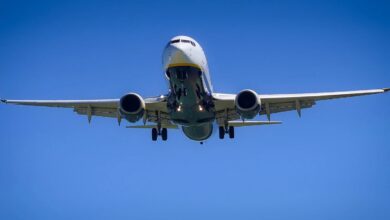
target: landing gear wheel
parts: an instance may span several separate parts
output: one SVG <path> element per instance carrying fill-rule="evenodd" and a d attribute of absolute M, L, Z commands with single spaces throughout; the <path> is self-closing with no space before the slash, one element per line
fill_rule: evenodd
<path fill-rule="evenodd" d="M 234 135 L 235 135 L 234 131 L 234 127 L 232 126 L 230 126 L 229 129 L 228 133 L 229 131 L 229 137 L 230 139 L 234 139 Z"/>
<path fill-rule="evenodd" d="M 225 131 L 224 127 L 222 126 L 220 126 L 219 129 L 219 137 L 220 139 L 224 139 Z"/>
<path fill-rule="evenodd" d="M 157 140 L 158 132 L 156 128 L 152 128 L 152 140 L 155 141 Z"/>
<path fill-rule="evenodd" d="M 162 140 L 165 141 L 166 141 L 168 137 L 167 128 L 162 128 L 161 137 L 162 135 Z"/>

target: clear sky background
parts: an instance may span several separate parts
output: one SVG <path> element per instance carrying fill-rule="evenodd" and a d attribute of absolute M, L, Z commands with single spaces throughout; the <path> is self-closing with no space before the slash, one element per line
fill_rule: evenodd
<path fill-rule="evenodd" d="M 0 219 L 317 219 L 390 219 L 390 94 L 320 102 L 311 109 L 303 110 L 301 119 L 293 112 L 272 115 L 272 119 L 284 121 L 282 125 L 236 129 L 236 140 L 219 140 L 216 134 L 203 145 L 189 140 L 179 131 L 170 131 L 168 142 L 151 142 L 150 130 L 130 130 L 118 125 L 115 119 L 93 118 L 90 126 L 86 117 L 77 115 L 70 109 L 62 109 L 0 105 Z M 128 92 L 137 92 L 145 97 L 167 93 L 161 63 L 162 49 L 171 37 L 181 34 L 192 36 L 202 44 L 208 58 L 212 80 L 216 91 L 235 93 L 248 87 L 262 93 L 316 92 L 390 87 L 390 3 L 386 1 L 231 1 L 169 1 L 161 2 L 139 1 L 35 1 L 1 0 L 0 5 L 0 97 L 12 99 L 77 99 L 118 98 Z"/>

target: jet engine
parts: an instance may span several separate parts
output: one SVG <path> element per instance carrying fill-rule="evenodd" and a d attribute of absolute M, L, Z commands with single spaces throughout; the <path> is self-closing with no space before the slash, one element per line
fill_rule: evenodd
<path fill-rule="evenodd" d="M 145 108 L 145 103 L 142 97 L 139 95 L 135 93 L 131 93 L 124 95 L 120 100 L 119 106 L 119 110 L 122 117 L 123 117 L 130 122 L 136 122 L 142 118 L 144 114 Z"/>
<path fill-rule="evenodd" d="M 251 90 L 242 90 L 242 91 L 238 93 L 235 99 L 235 104 L 237 112 L 242 118 L 247 119 L 252 119 L 259 113 L 261 104 L 259 99 L 257 93 Z"/>

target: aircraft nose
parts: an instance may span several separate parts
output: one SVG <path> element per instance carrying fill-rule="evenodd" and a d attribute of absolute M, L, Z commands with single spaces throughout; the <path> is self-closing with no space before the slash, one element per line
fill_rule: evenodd
<path fill-rule="evenodd" d="M 174 45 L 170 45 L 168 50 L 169 62 L 169 63 L 173 64 L 182 63 L 192 63 L 191 55 L 191 51 L 187 48 L 182 45 L 178 44 Z"/>
<path fill-rule="evenodd" d="M 170 55 L 172 60 L 179 60 L 186 59 L 188 56 L 185 50 L 182 46 L 178 45 L 171 45 Z"/>

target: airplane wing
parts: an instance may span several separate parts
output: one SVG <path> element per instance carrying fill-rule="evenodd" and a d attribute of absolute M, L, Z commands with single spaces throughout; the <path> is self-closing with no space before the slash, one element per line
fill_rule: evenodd
<path fill-rule="evenodd" d="M 121 117 L 118 110 L 119 106 L 119 99 L 108 99 L 86 100 L 10 100 L 2 99 L 1 102 L 8 104 L 24 105 L 35 106 L 56 107 L 63 108 L 73 108 L 74 112 L 75 112 L 81 115 L 87 115 L 90 122 L 92 116 L 108 117 L 113 118 L 117 118 L 120 124 Z M 160 97 L 146 98 L 145 101 L 145 110 L 146 112 L 145 117 L 148 121 L 153 122 L 157 122 L 157 117 L 156 112 L 160 112 L 160 118 L 164 120 L 162 123 L 169 122 L 169 117 L 166 105 L 166 96 L 158 96 Z"/>
<path fill-rule="evenodd" d="M 302 108 L 309 108 L 315 105 L 316 101 L 326 100 L 340 98 L 345 98 L 349 97 L 367 95 L 388 92 L 390 88 L 382 88 L 384 89 L 360 90 L 352 91 L 330 92 L 311 93 L 289 94 L 279 94 L 257 95 L 261 102 L 261 109 L 259 114 L 263 115 L 267 115 L 269 121 L 270 119 L 270 115 L 274 113 L 296 110 L 300 116 Z M 215 107 L 217 114 L 217 122 L 219 123 L 225 120 L 236 120 L 241 117 L 236 113 L 234 103 L 236 95 L 234 94 L 227 94 L 217 93 L 213 95 Z"/>

